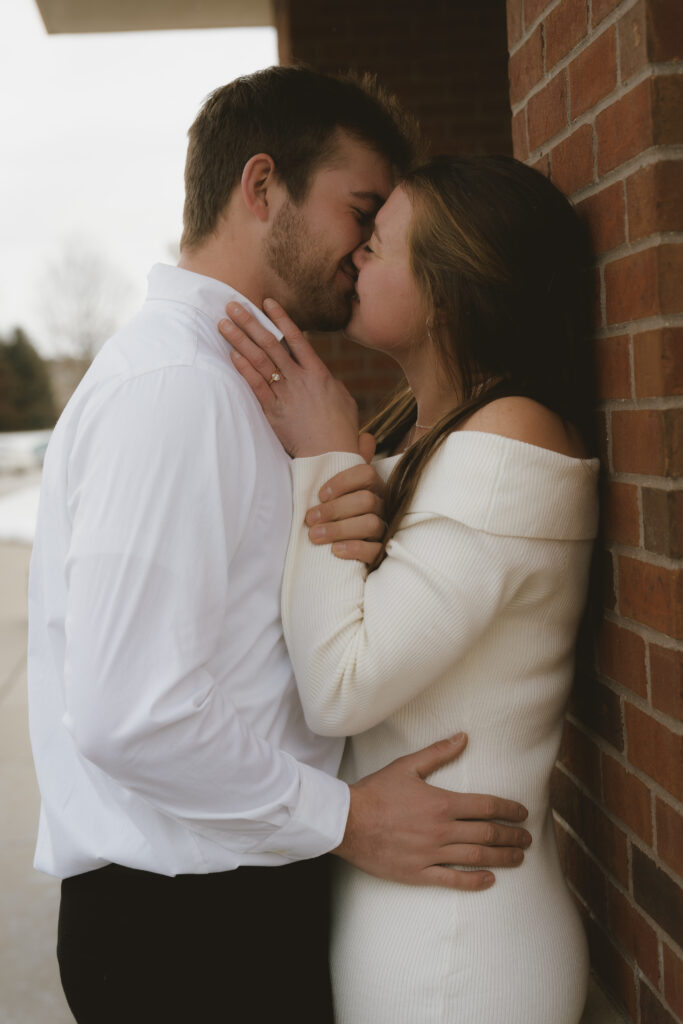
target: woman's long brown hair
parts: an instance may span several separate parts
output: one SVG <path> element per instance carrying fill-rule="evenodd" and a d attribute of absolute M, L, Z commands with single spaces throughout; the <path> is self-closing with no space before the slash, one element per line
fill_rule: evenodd
<path fill-rule="evenodd" d="M 588 274 L 590 248 L 585 230 L 569 201 L 542 175 L 510 157 L 437 157 L 411 173 L 402 183 L 413 204 L 409 246 L 412 272 L 432 314 L 430 332 L 443 373 L 459 397 L 458 404 L 409 447 L 390 476 L 385 500 L 388 525 L 381 552 L 369 570 L 381 565 L 387 546 L 411 503 L 422 471 L 438 447 L 476 411 L 497 398 L 519 394 L 536 400 L 579 429 L 589 452 L 593 451 L 593 397 L 590 334 L 591 289 Z M 363 428 L 375 435 L 379 453 L 392 453 L 416 423 L 416 399 L 407 385 Z"/>

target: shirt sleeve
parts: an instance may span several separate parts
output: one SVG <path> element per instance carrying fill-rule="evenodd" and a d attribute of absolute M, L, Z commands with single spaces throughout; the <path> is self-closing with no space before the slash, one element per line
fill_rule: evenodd
<path fill-rule="evenodd" d="M 244 721 L 230 699 L 228 686 L 218 685 L 209 668 L 223 625 L 233 555 L 246 524 L 257 462 L 247 414 L 237 390 L 196 367 L 178 366 L 144 374 L 120 384 L 100 400 L 93 399 L 81 420 L 69 463 L 68 510 L 73 530 L 66 563 L 67 594 L 64 723 L 83 758 L 187 828 L 234 852 L 276 853 L 294 859 L 316 856 L 340 844 L 348 811 L 348 786 L 267 743 Z"/>
<path fill-rule="evenodd" d="M 414 698 L 460 658 L 492 622 L 523 577 L 523 555 L 518 538 L 493 536 L 436 513 L 410 513 L 387 547 L 387 556 L 379 568 L 368 575 L 364 563 L 336 558 L 329 547 L 311 544 L 304 521 L 306 510 L 318 503 L 318 489 L 335 474 L 360 461 L 360 456 L 334 453 L 294 461 L 294 517 L 283 588 L 283 618 L 285 633 L 309 727 L 324 735 L 352 735 L 369 729 Z"/>

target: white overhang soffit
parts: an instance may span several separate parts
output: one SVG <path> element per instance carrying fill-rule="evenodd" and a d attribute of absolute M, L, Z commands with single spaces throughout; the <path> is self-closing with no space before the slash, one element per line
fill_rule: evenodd
<path fill-rule="evenodd" d="M 48 33 L 91 33 L 102 32 L 266 26 L 274 24 L 272 0 L 35 0 Z"/>

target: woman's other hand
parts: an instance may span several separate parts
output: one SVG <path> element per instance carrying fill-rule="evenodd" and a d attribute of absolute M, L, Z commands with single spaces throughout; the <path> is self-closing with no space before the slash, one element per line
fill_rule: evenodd
<path fill-rule="evenodd" d="M 308 510 L 305 521 L 309 527 L 309 539 L 316 544 L 332 544 L 332 551 L 338 558 L 358 560 L 370 565 L 380 552 L 382 539 L 386 530 L 384 502 L 385 482 L 370 463 L 375 449 L 374 437 L 368 434 L 361 434 L 359 440 L 360 452 L 366 460 L 366 464 L 352 467 L 339 473 L 324 484 L 319 493 L 321 503 Z"/>
<path fill-rule="evenodd" d="M 275 433 L 289 454 L 295 457 L 307 457 L 334 451 L 358 452 L 358 407 L 345 387 L 332 376 L 299 329 L 275 301 L 267 298 L 264 303 L 264 310 L 282 332 L 290 352 L 245 309 L 237 303 L 229 303 L 226 308 L 230 318 L 219 323 L 219 330 L 232 346 L 231 357 L 236 368 L 251 387 Z"/>

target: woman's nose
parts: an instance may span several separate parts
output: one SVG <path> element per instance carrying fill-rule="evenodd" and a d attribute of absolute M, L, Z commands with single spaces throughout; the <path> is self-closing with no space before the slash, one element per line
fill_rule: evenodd
<path fill-rule="evenodd" d="M 365 256 L 365 243 L 363 243 L 353 252 L 351 258 L 353 263 L 357 270 L 360 270 Z"/>

